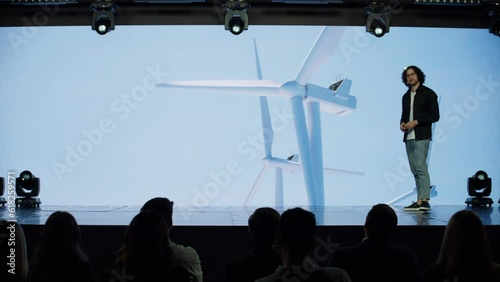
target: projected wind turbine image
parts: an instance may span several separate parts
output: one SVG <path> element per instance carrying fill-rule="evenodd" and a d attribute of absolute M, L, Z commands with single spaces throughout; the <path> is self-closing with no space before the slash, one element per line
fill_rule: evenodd
<path fill-rule="evenodd" d="M 468 177 L 478 170 L 486 171 L 492 179 L 500 178 L 500 132 L 483 121 L 500 119 L 499 70 L 495 62 L 500 60 L 498 39 L 476 29 L 394 27 L 389 35 L 378 40 L 359 26 L 342 27 L 257 25 L 237 37 L 220 30 L 220 26 L 126 26 L 120 28 L 123 32 L 115 32 L 99 37 L 85 27 L 39 27 L 37 34 L 39 39 L 13 48 L 7 40 L 2 42 L 2 93 L 12 93 L 0 96 L 0 127 L 7 132 L 0 141 L 0 167 L 4 172 L 29 170 L 42 180 L 41 195 L 45 205 L 105 206 L 141 205 L 150 198 L 160 195 L 174 199 L 177 207 L 211 208 L 226 207 L 273 207 L 320 206 L 314 211 L 340 207 L 371 206 L 376 203 L 389 203 L 393 206 L 403 205 L 416 191 L 399 125 L 401 114 L 401 97 L 408 90 L 401 80 L 404 67 L 416 64 L 426 70 L 426 82 L 441 99 L 439 107 L 443 117 L 433 129 L 428 164 L 432 180 L 431 198 L 435 205 L 463 205 Z M 22 34 L 24 27 L 0 29 L 0 35 Z M 102 64 L 102 56 L 95 56 L 97 50 L 113 50 L 106 53 L 106 64 Z M 95 76 L 95 66 L 111 76 Z M 498 183 L 493 181 L 492 193 L 499 197 Z M 33 83 L 23 83 L 23 77 L 33 78 Z M 471 52 L 479 47 L 492 52 Z M 62 80 L 57 73 L 72 73 Z M 450 73 L 457 75 L 452 84 L 448 78 Z M 39 50 L 47 50 L 47 54 L 39 57 Z M 419 42 L 409 46 L 408 40 Z M 66 48 L 58 48 L 63 40 Z M 436 44 L 424 44 L 430 40 Z M 141 55 L 127 56 L 135 52 Z"/>
<path fill-rule="evenodd" d="M 269 166 L 276 167 L 276 206 L 283 206 L 283 200 L 282 173 L 283 169 L 291 171 L 302 168 L 309 206 L 324 206 L 324 171 L 342 173 L 362 175 L 361 172 L 323 168 L 322 141 L 321 129 L 320 110 L 339 115 L 347 115 L 356 109 L 357 101 L 355 97 L 349 94 L 352 82 L 347 79 L 339 81 L 328 88 L 307 83 L 318 68 L 335 52 L 345 28 L 341 27 L 324 27 L 294 79 L 280 84 L 274 81 L 263 80 L 257 53 L 256 53 L 258 80 L 224 80 L 178 81 L 156 84 L 158 88 L 175 89 L 189 89 L 222 93 L 260 96 L 261 113 L 264 132 L 266 157 L 264 159 L 264 165 L 245 202 L 248 202 L 259 185 Z M 292 160 L 286 160 L 272 157 L 271 150 L 273 135 L 266 98 L 268 96 L 284 97 L 290 101 L 294 121 L 296 136 L 300 157 L 300 165 Z"/>

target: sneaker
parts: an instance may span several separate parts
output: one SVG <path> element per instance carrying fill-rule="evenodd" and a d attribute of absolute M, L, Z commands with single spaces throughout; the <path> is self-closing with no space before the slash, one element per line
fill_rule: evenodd
<path fill-rule="evenodd" d="M 411 205 L 404 207 L 404 210 L 407 211 L 417 211 L 421 210 L 421 206 L 416 202 L 413 202 Z"/>
<path fill-rule="evenodd" d="M 422 201 L 420 207 L 419 211 L 420 210 L 421 211 L 430 211 L 431 209 L 430 205 L 428 201 Z"/>

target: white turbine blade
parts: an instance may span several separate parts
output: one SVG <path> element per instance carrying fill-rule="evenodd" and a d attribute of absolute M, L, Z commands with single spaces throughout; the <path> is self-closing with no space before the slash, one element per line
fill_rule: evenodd
<path fill-rule="evenodd" d="M 281 158 L 271 158 L 273 159 L 269 159 L 269 166 L 282 169 L 285 171 L 294 173 L 297 172 L 301 172 L 302 166 L 298 163 L 293 161 L 289 161 Z M 324 172 L 329 174 L 338 175 L 357 175 L 362 176 L 366 174 L 363 172 L 348 170 L 332 168 L 324 167 Z"/>
<path fill-rule="evenodd" d="M 410 191 L 390 201 L 385 204 L 390 205 L 392 205 L 406 199 L 411 196 L 417 193 L 417 188 L 415 187 Z M 438 193 L 435 185 L 431 185 L 430 188 L 430 194 L 431 198 L 436 197 Z"/>
<path fill-rule="evenodd" d="M 244 203 L 244 206 L 247 206 L 250 201 L 251 203 L 251 201 L 255 195 L 266 174 L 269 167 L 270 166 L 264 165 L 259 174 L 250 191 Z"/>
<path fill-rule="evenodd" d="M 325 166 L 324 171 L 326 173 L 338 175 L 357 175 L 362 176 L 366 174 L 363 172 L 349 170 L 330 168 L 326 168 Z"/>
<path fill-rule="evenodd" d="M 191 89 L 209 91 L 219 93 L 223 93 L 258 96 L 276 96 L 280 95 L 280 84 L 269 80 L 205 80 L 203 81 L 175 81 L 173 82 L 156 84 L 156 88 L 179 89 Z"/>
<path fill-rule="evenodd" d="M 394 199 L 386 203 L 388 205 L 393 205 L 393 204 L 401 201 L 404 200 L 409 197 L 416 193 L 416 188 L 414 188 L 414 189 Z"/>
<path fill-rule="evenodd" d="M 261 116 L 263 132 L 263 138 L 265 149 L 266 158 L 267 157 L 272 157 L 272 146 L 274 138 L 274 134 L 272 126 L 270 114 L 266 97 L 260 97 Z"/>
<path fill-rule="evenodd" d="M 337 47 L 344 32 L 345 27 L 324 27 L 304 62 L 301 68 L 297 74 L 295 78 L 295 82 L 302 86 L 305 86 L 312 75 L 319 67 L 323 63 L 333 54 Z"/>
<path fill-rule="evenodd" d="M 254 38 L 254 47 L 256 60 L 257 76 L 258 79 L 261 80 L 263 79 L 261 70 L 260 61 L 259 59 L 257 47 L 256 41 Z"/>
<path fill-rule="evenodd" d="M 266 157 L 272 158 L 272 146 L 274 138 L 274 134 L 271 121 L 270 113 L 266 97 L 261 95 L 260 99 L 261 117 L 263 132 L 263 138 L 265 150 Z M 256 64 L 257 76 L 259 80 L 262 80 L 262 75 L 257 47 L 256 41 L 254 38 L 254 48 L 255 52 Z"/>
<path fill-rule="evenodd" d="M 295 96 L 290 99 L 291 107 L 293 112 L 296 135 L 299 151 L 302 161 L 301 161 L 304 179 L 310 206 L 317 206 L 316 196 L 315 191 L 315 184 L 314 175 L 313 164 L 307 130 L 305 114 L 302 96 Z"/>

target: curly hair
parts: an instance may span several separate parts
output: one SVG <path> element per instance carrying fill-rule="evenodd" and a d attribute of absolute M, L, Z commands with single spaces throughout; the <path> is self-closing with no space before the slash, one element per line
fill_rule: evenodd
<path fill-rule="evenodd" d="M 407 67 L 406 67 L 402 73 L 402 80 L 403 84 L 409 87 L 411 87 L 408 83 L 406 75 L 408 69 L 413 69 L 416 74 L 420 83 L 420 84 L 424 84 L 426 76 L 425 75 L 421 69 L 416 66 L 412 65 Z"/>

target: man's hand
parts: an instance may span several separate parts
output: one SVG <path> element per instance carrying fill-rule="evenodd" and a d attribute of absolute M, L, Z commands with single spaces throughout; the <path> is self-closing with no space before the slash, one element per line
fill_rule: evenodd
<path fill-rule="evenodd" d="M 400 129 L 403 133 L 404 132 L 408 129 L 406 129 L 406 125 L 403 121 L 400 125 Z"/>
<path fill-rule="evenodd" d="M 418 121 L 416 120 L 412 120 L 405 124 L 405 128 L 408 130 L 415 128 L 418 124 Z"/>

